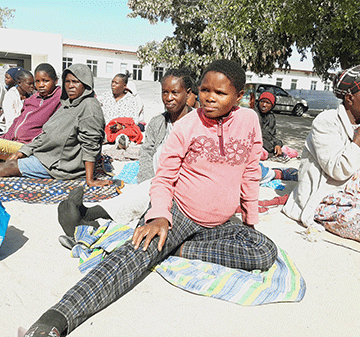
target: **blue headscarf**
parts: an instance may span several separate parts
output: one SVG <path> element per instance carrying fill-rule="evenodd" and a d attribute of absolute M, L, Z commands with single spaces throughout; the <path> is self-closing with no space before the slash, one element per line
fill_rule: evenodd
<path fill-rule="evenodd" d="M 11 67 L 13 68 L 9 68 L 6 73 L 9 74 L 16 82 L 16 78 L 17 74 L 20 70 L 25 70 L 21 67 Z"/>

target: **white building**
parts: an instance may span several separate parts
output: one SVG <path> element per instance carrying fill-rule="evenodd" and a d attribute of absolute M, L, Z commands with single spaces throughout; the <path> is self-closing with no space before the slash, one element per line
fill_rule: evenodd
<path fill-rule="evenodd" d="M 246 72 L 246 83 L 265 83 L 277 85 L 281 87 L 286 90 L 289 89 L 312 90 L 320 90 L 327 91 L 331 90 L 331 81 L 324 82 L 317 76 L 315 72 L 306 70 L 291 70 L 286 72 L 278 70 L 271 75 L 260 76 L 250 72 Z"/>
<path fill-rule="evenodd" d="M 61 73 L 63 45 L 62 36 L 59 34 L 54 34 L 8 29 L 0 28 L 0 39 L 1 43 L 0 48 L 0 63 L 4 65 L 16 65 L 24 67 L 25 69 L 33 71 L 38 64 L 45 62 L 52 64 L 57 71 Z"/>
<path fill-rule="evenodd" d="M 65 39 L 63 40 L 62 65 L 62 70 L 74 63 L 80 63 L 87 64 L 92 70 L 95 77 L 107 78 L 111 78 L 118 73 L 124 73 L 128 70 L 131 75 L 133 80 L 141 80 L 158 81 L 162 76 L 164 72 L 164 67 L 156 67 L 153 72 L 150 66 L 141 66 L 136 53 L 138 47 L 133 47 L 91 42 L 79 41 Z"/>
<path fill-rule="evenodd" d="M 24 68 L 33 72 L 38 64 L 45 62 L 52 64 L 60 75 L 64 68 L 74 63 L 83 63 L 88 65 L 92 70 L 95 77 L 106 78 L 111 78 L 118 73 L 124 73 L 127 69 L 132 75 L 133 80 L 146 81 L 158 81 L 164 73 L 164 67 L 158 67 L 153 71 L 150 66 L 141 66 L 136 54 L 137 47 L 124 46 L 63 39 L 62 35 L 0 28 L 0 64 L 7 66 L 23 66 Z"/>
<path fill-rule="evenodd" d="M 136 53 L 137 47 L 63 39 L 62 35 L 0 28 L 0 63 L 6 66 L 13 65 L 17 65 L 22 66 L 26 69 L 33 71 L 39 63 L 46 62 L 51 63 L 60 75 L 64 68 L 74 63 L 83 63 L 88 65 L 92 69 L 94 76 L 99 78 L 110 79 L 117 73 L 124 73 L 127 69 L 132 75 L 132 79 L 138 81 L 158 81 L 166 70 L 164 66 L 153 69 L 149 66 L 141 66 Z M 247 82 L 255 82 L 275 84 L 280 86 L 285 89 L 326 90 L 330 90 L 330 82 L 322 82 L 314 72 L 306 70 L 292 70 L 287 72 L 279 71 L 270 76 L 259 76 L 251 72 L 247 72 Z"/>

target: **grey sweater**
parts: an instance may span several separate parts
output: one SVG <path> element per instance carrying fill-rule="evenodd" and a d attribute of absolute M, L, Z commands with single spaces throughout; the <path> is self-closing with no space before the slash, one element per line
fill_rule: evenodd
<path fill-rule="evenodd" d="M 150 121 L 146 128 L 145 138 L 140 150 L 139 160 L 139 164 L 140 168 L 137 177 L 137 182 L 140 183 L 146 180 L 153 178 L 155 175 L 153 163 L 153 157 L 157 149 L 163 141 L 166 135 L 167 125 L 170 122 L 168 113 L 165 112 L 160 115 L 153 117 Z"/>
<path fill-rule="evenodd" d="M 57 179 L 72 179 L 85 176 L 85 161 L 94 162 L 96 158 L 101 152 L 101 147 L 104 137 L 104 131 L 105 123 L 102 110 L 99 101 L 94 97 L 93 84 L 93 77 L 91 71 L 86 65 L 80 64 L 75 64 L 64 70 L 62 76 L 63 82 L 61 100 L 62 106 L 49 120 L 43 127 L 43 132 L 30 143 L 22 146 L 20 151 L 28 156 L 33 155 L 41 162 L 51 176 Z M 85 91 L 81 96 L 71 102 L 68 97 L 64 87 L 65 78 L 68 73 L 72 74 L 80 80 L 85 86 Z"/>

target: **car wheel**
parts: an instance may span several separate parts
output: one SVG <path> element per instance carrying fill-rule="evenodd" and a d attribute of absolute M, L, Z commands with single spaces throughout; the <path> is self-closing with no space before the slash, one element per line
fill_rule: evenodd
<path fill-rule="evenodd" d="M 299 104 L 297 104 L 292 111 L 292 114 L 295 116 L 302 116 L 305 111 L 305 109 L 303 105 Z"/>

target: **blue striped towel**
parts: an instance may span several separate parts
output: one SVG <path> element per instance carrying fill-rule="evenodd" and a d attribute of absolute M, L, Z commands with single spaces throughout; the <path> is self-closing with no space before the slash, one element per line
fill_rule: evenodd
<path fill-rule="evenodd" d="M 285 251 L 279 248 L 277 258 L 273 266 L 266 272 L 237 270 L 218 265 L 197 260 L 189 260 L 178 257 L 170 257 L 154 268 L 162 277 L 175 286 L 193 293 L 216 298 L 247 306 L 278 302 L 296 302 L 301 301 L 305 294 L 306 288 L 305 282 L 300 273 Z M 117 225 L 111 221 L 96 230 L 92 228 L 79 228 L 76 237 L 81 238 L 80 242 L 72 249 L 72 256 L 81 258 L 79 268 L 82 273 L 86 272 L 93 268 L 109 254 L 132 237 L 133 229 L 127 226 Z M 93 234 L 96 238 L 89 247 L 89 236 Z"/>

